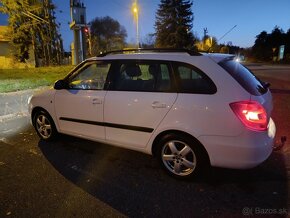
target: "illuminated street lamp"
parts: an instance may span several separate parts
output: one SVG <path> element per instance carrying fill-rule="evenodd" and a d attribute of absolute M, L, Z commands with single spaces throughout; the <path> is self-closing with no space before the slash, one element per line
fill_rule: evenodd
<path fill-rule="evenodd" d="M 132 8 L 134 16 L 134 18 L 136 21 L 136 43 L 139 48 L 139 11 L 138 6 L 136 0 L 133 4 Z"/>

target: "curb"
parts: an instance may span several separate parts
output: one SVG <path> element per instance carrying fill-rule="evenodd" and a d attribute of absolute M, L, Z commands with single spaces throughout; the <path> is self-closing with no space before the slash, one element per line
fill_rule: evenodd
<path fill-rule="evenodd" d="M 46 89 L 47 89 L 51 86 L 43 86 L 33 89 L 29 89 L 16 91 L 10 92 L 0 93 L 0 96 L 4 96 L 15 95 L 20 95 L 25 94 L 31 92 L 33 94 L 35 92 L 40 91 Z"/>
<path fill-rule="evenodd" d="M 5 115 L 0 116 L 0 123 L 3 123 L 11 120 L 17 118 L 28 117 L 29 115 L 27 111 L 27 113 L 21 112 L 17 112 L 19 113 L 16 113 Z"/>

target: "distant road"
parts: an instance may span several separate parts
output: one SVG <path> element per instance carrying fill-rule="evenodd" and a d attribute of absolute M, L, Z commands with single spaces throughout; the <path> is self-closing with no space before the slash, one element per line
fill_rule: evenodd
<path fill-rule="evenodd" d="M 245 64 L 245 66 L 252 70 L 254 74 L 260 78 L 265 81 L 270 82 L 271 86 L 269 87 L 271 88 L 273 92 L 288 93 L 290 93 L 290 65 L 277 65 L 257 64 L 252 63 L 250 64 Z"/>

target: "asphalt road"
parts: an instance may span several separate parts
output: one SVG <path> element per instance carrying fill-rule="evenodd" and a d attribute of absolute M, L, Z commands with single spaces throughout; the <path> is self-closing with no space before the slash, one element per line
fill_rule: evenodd
<path fill-rule="evenodd" d="M 253 64 L 248 64 L 247 67 L 251 69 L 259 78 L 266 82 L 270 82 L 271 85 L 270 88 L 272 91 L 272 93 L 281 93 L 290 94 L 290 65 L 273 65 Z"/>
<path fill-rule="evenodd" d="M 15 117 L 11 119 L 7 119 L 0 123 L 0 217 L 120 217 L 124 216 L 133 217 L 246 217 L 250 215 L 260 217 L 285 217 L 290 216 L 289 193 L 290 164 L 289 151 L 284 150 L 273 153 L 268 160 L 256 168 L 249 170 L 232 170 L 217 168 L 213 168 L 209 176 L 198 181 L 180 181 L 170 177 L 159 167 L 157 160 L 145 154 L 100 144 L 67 136 L 61 136 L 58 141 L 49 143 L 39 140 L 27 117 Z"/>
<path fill-rule="evenodd" d="M 214 168 L 209 177 L 198 181 L 187 182 L 174 179 L 165 174 L 159 166 L 157 161 L 150 156 L 139 153 L 66 136 L 62 136 L 57 142 L 47 143 L 39 140 L 32 127 L 28 126 L 21 131 L 0 142 L 0 217 L 116 217 L 120 216 L 139 217 L 243 217 L 249 213 L 253 215 L 264 213 L 270 217 L 274 215 L 286 216 L 289 207 L 288 202 L 289 176 L 287 172 L 288 168 L 285 162 L 285 158 L 282 152 L 274 152 L 268 160 L 258 167 L 250 170 L 230 170 Z"/>

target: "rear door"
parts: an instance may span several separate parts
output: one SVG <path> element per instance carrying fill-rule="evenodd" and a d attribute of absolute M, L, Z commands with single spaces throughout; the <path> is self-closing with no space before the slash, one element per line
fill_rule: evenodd
<path fill-rule="evenodd" d="M 151 136 L 154 131 L 171 108 L 177 97 L 175 90 L 170 68 L 170 64 L 162 61 L 145 61 L 126 60 L 115 62 L 113 69 L 110 76 L 110 85 L 106 97 L 104 115 L 104 120 L 106 124 L 105 130 L 106 132 L 106 140 L 128 147 L 145 147 Z"/>

